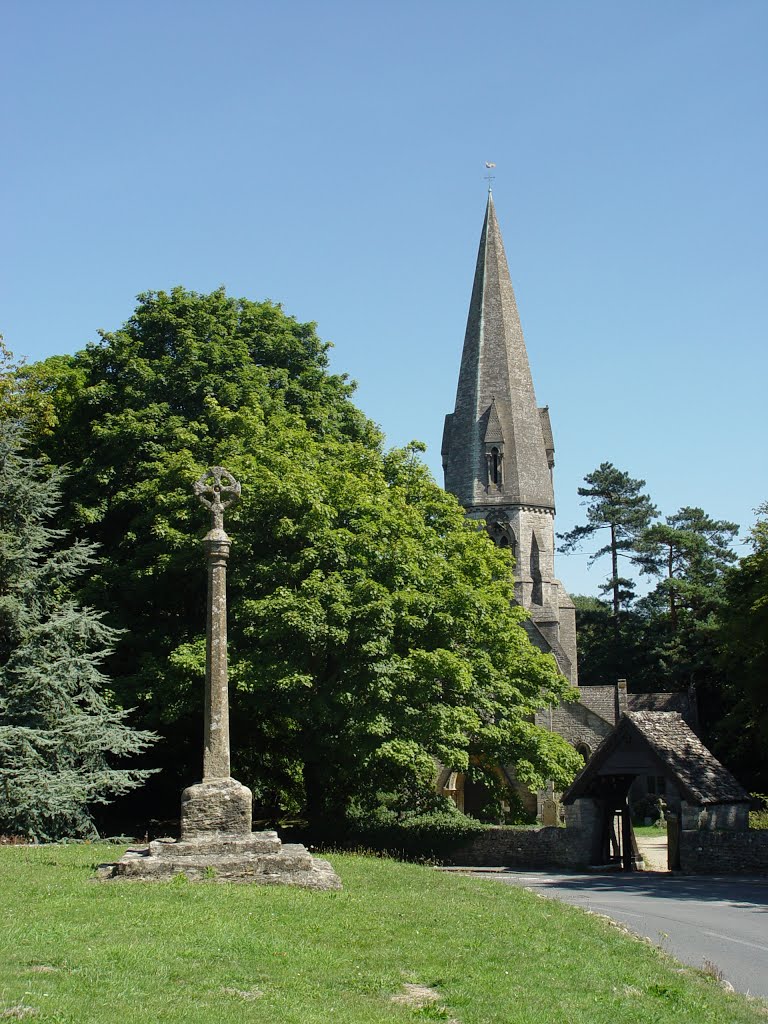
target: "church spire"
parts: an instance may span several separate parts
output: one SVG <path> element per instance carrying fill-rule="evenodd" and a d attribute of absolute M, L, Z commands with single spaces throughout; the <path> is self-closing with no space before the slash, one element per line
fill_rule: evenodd
<path fill-rule="evenodd" d="M 537 404 L 523 334 L 490 188 L 489 191 L 468 317 L 454 413 L 446 417 L 443 450 L 446 489 L 456 495 L 465 507 L 512 505 L 554 510 L 554 498 L 548 452 L 551 441 L 545 440 L 540 411 Z"/>

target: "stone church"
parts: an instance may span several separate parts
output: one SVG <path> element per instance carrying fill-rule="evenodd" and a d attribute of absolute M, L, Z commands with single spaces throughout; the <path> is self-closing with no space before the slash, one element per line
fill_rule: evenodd
<path fill-rule="evenodd" d="M 484 521 L 489 534 L 498 546 L 508 546 L 515 558 L 516 599 L 531 615 L 525 625 L 533 644 L 554 656 L 562 673 L 580 692 L 579 702 L 545 710 L 537 716 L 537 723 L 561 734 L 588 760 L 625 711 L 675 711 L 695 729 L 695 699 L 681 693 L 629 694 L 624 679 L 614 687 L 579 684 L 574 603 L 555 574 L 554 445 L 548 407 L 537 404 L 522 328 L 492 196 L 489 192 L 467 321 L 454 411 L 446 416 L 442 446 L 445 489 L 455 495 L 471 518 Z M 480 796 L 474 783 L 448 771 L 441 773 L 437 786 L 471 814 Z M 542 799 L 518 786 L 509 771 L 498 769 L 503 782 L 516 791 L 529 812 L 541 811 Z M 646 792 L 655 784 L 645 779 Z"/>

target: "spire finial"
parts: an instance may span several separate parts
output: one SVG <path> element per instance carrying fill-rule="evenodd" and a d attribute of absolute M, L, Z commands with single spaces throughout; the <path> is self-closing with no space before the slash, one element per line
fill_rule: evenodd
<path fill-rule="evenodd" d="M 495 179 L 495 175 L 487 174 L 484 179 L 488 181 L 488 192 L 489 196 L 492 195 L 492 183 Z M 485 161 L 485 168 L 490 171 L 496 167 L 496 163 Z"/>

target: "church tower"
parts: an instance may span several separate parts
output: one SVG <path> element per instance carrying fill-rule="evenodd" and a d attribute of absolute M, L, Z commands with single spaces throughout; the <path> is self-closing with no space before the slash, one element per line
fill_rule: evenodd
<path fill-rule="evenodd" d="M 577 685 L 575 606 L 554 573 L 554 524 L 555 506 L 553 484 L 554 448 L 548 410 L 537 405 L 522 329 L 492 197 L 489 191 L 469 310 L 454 412 L 446 416 L 442 452 L 446 490 L 456 495 L 470 517 L 484 521 L 495 544 L 510 547 L 515 558 L 516 600 L 531 613 L 527 628 L 534 644 L 553 653 L 564 676 Z"/>

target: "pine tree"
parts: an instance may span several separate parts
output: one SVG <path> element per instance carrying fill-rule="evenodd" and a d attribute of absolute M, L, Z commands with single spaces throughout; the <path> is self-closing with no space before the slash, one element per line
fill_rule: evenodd
<path fill-rule="evenodd" d="M 749 535 L 749 541 L 752 551 L 726 572 L 725 600 L 719 612 L 718 644 L 725 678 L 722 683 L 721 719 L 713 725 L 714 750 L 728 755 L 740 777 L 749 778 L 754 789 L 763 793 L 768 791 L 768 661 L 768 501 L 755 510 L 758 518 Z"/>
<path fill-rule="evenodd" d="M 641 572 L 663 577 L 656 589 L 660 598 L 667 605 L 671 632 L 678 633 L 682 617 L 688 614 L 701 620 L 717 607 L 721 599 L 723 577 L 729 565 L 737 560 L 731 545 L 738 532 L 738 525 L 732 522 L 713 520 L 700 508 L 684 507 L 661 523 L 654 524 L 644 531 L 639 542 Z"/>
<path fill-rule="evenodd" d="M 622 606 L 630 601 L 634 595 L 634 581 L 619 575 L 619 556 L 636 552 L 639 537 L 658 513 L 649 496 L 641 492 L 646 481 L 633 479 L 625 472 L 619 470 L 610 463 L 603 463 L 585 478 L 586 487 L 578 488 L 578 494 L 587 499 L 584 503 L 587 507 L 587 522 L 560 536 L 562 543 L 559 549 L 565 553 L 579 547 L 583 541 L 602 529 L 609 529 L 609 541 L 590 556 L 589 565 L 608 553 L 611 557 L 611 575 L 600 588 L 601 593 L 611 594 L 614 631 L 616 638 L 619 632 L 619 617 Z"/>
<path fill-rule="evenodd" d="M 139 786 L 151 772 L 112 765 L 114 760 L 145 750 L 154 735 L 129 728 L 125 712 L 110 705 L 106 679 L 98 667 L 118 635 L 94 611 L 78 605 L 69 594 L 71 585 L 96 565 L 93 546 L 80 542 L 68 543 L 64 533 L 49 526 L 58 506 L 62 473 L 24 455 L 23 433 L 18 424 L 8 419 L 0 421 L 0 832 L 42 840 L 89 835 L 95 831 L 88 807 Z"/>

